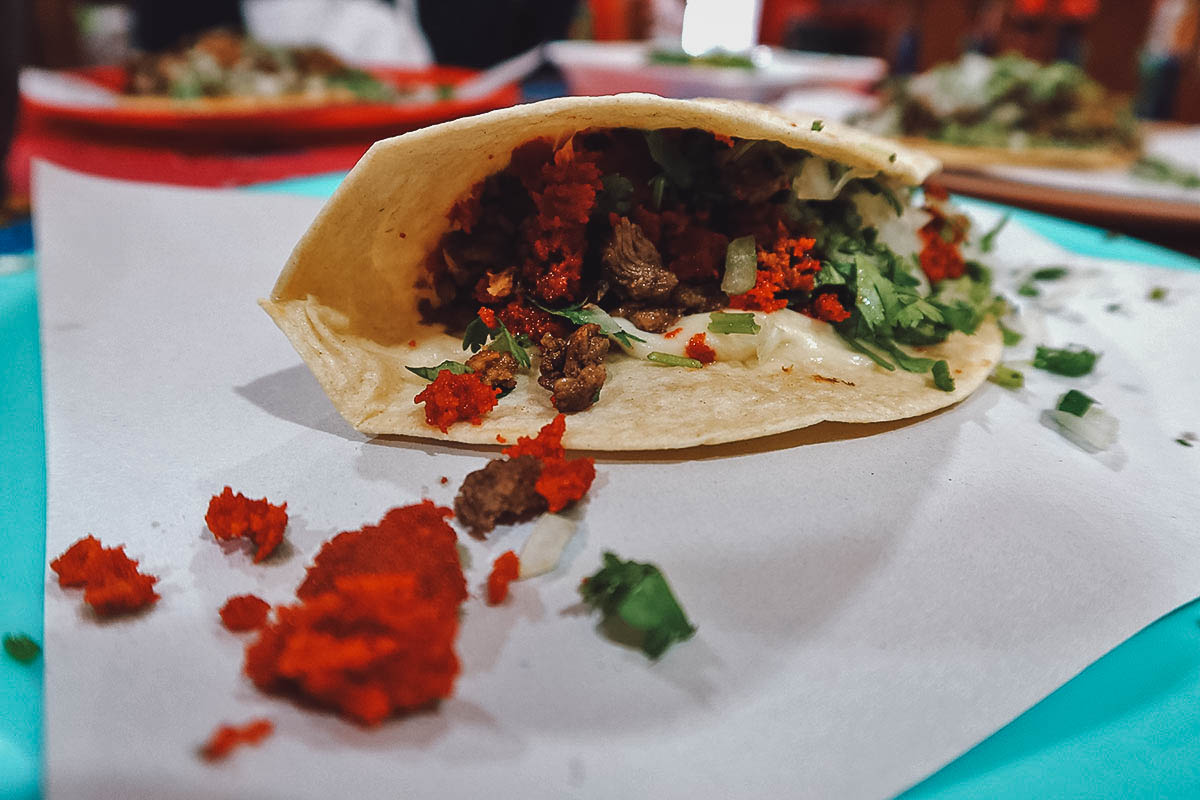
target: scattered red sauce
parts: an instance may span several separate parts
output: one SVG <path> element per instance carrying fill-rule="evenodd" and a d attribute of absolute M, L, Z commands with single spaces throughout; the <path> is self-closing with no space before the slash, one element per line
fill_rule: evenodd
<path fill-rule="evenodd" d="M 407 345 L 411 348 L 415 348 L 417 345 L 417 341 L 414 339 L 410 339 Z"/>
<path fill-rule="evenodd" d="M 296 695 L 366 725 L 378 724 L 391 715 L 425 708 L 450 695 L 460 667 L 453 645 L 458 629 L 458 607 L 468 594 L 458 557 L 456 535 L 445 521 L 453 512 L 426 502 L 389 511 L 377 525 L 339 534 L 323 546 L 297 593 L 300 603 L 276 609 L 276 622 L 267 626 L 246 651 L 245 672 L 262 691 Z"/>
<path fill-rule="evenodd" d="M 714 362 L 717 357 L 716 351 L 706 343 L 706 335 L 703 331 L 690 337 L 685 348 L 685 353 L 687 357 L 694 359 L 706 365 Z"/>
<path fill-rule="evenodd" d="M 260 562 L 272 553 L 282 541 L 288 518 L 286 510 L 287 504 L 273 505 L 265 499 L 252 500 L 239 493 L 235 495 L 230 487 L 226 486 L 221 494 L 211 498 L 205 518 L 206 524 L 217 540 L 226 541 L 238 538 L 247 538 L 257 547 L 253 561 Z"/>
<path fill-rule="evenodd" d="M 256 745 L 273 732 L 274 728 L 272 721 L 264 719 L 256 719 L 243 726 L 222 725 L 216 729 L 208 741 L 201 749 L 201 756 L 208 761 L 214 761 L 222 759 L 228 756 L 232 750 L 241 745 Z"/>
<path fill-rule="evenodd" d="M 421 503 L 390 510 L 377 525 L 368 525 L 358 530 L 340 533 L 323 545 L 296 594 L 300 599 L 311 599 L 334 589 L 337 578 L 349 576 L 390 574 L 412 572 L 420 576 L 420 590 L 455 606 L 467 598 L 467 590 L 457 552 L 457 538 L 453 530 L 445 521 L 453 516 L 453 511 L 425 499 Z"/>
<path fill-rule="evenodd" d="M 820 263 L 807 254 L 815 244 L 814 239 L 791 237 L 781 226 L 777 240 L 770 251 L 758 248 L 758 269 L 755 286 L 744 294 L 730 296 L 730 308 L 771 312 L 787 307 L 787 299 L 775 297 L 778 292 L 797 289 L 810 290 L 814 287 L 815 275 L 820 271 Z"/>
<path fill-rule="evenodd" d="M 715 141 L 724 145 L 725 147 L 730 148 L 734 146 L 734 142 L 732 138 L 721 134 L 713 134 Z"/>
<path fill-rule="evenodd" d="M 93 608 L 98 615 L 105 617 L 134 612 L 146 607 L 160 598 L 153 588 L 158 578 L 138 572 L 138 561 L 126 557 L 123 545 L 115 548 L 106 548 L 92 535 L 78 541 L 50 564 L 52 570 L 57 573 L 60 587 L 84 587 L 84 602 Z"/>
<path fill-rule="evenodd" d="M 494 330 L 497 328 L 497 324 L 495 312 L 491 309 L 486 307 L 481 307 L 477 313 L 479 318 L 489 330 Z"/>
<path fill-rule="evenodd" d="M 445 485 L 448 483 L 449 479 L 447 476 L 441 476 L 439 480 L 439 484 Z"/>
<path fill-rule="evenodd" d="M 497 605 L 505 601 L 508 595 L 510 583 L 518 578 L 519 572 L 519 559 L 513 551 L 508 550 L 496 559 L 487 580 L 487 601 L 489 605 Z"/>
<path fill-rule="evenodd" d="M 230 597 L 219 611 L 220 617 L 224 626 L 232 632 L 245 632 L 261 628 L 266 621 L 270 608 L 269 603 L 254 595 L 248 594 Z"/>
<path fill-rule="evenodd" d="M 923 209 L 932 214 L 933 218 L 918 231 L 923 244 L 919 257 L 920 265 L 932 284 L 936 284 L 944 279 L 961 277 L 965 271 L 965 262 L 958 247 L 966 236 L 965 230 L 954 224 L 936 206 L 927 206 Z"/>
<path fill-rule="evenodd" d="M 497 434 L 496 439 L 497 443 L 502 444 L 506 444 L 508 440 L 501 434 Z"/>
<path fill-rule="evenodd" d="M 836 294 L 825 292 L 818 295 L 814 300 L 811 307 L 812 315 L 821 320 L 832 323 L 840 322 L 850 317 L 851 313 L 843 307 Z"/>
<path fill-rule="evenodd" d="M 668 339 L 672 339 L 676 337 L 680 333 L 683 331 L 683 327 L 677 327 L 663 334 L 664 338 Z"/>
<path fill-rule="evenodd" d="M 562 458 L 565 452 L 562 441 L 565 430 L 566 419 L 565 415 L 560 413 L 549 423 L 541 428 L 537 436 L 532 438 L 524 436 L 519 436 L 516 444 L 503 450 L 502 454 L 512 459 L 525 455 L 531 455 L 541 460 L 549 458 Z"/>
<path fill-rule="evenodd" d="M 570 332 L 569 326 L 563 318 L 556 316 L 530 305 L 522 300 L 512 300 L 498 312 L 499 318 L 513 334 L 526 334 L 537 344 L 546 332 L 560 338 L 565 338 Z"/>
<path fill-rule="evenodd" d="M 567 460 L 560 457 L 543 460 L 543 469 L 536 482 L 535 489 L 548 502 L 548 511 L 553 513 L 559 511 L 583 497 L 590 487 L 595 477 L 594 459 L 582 458 Z"/>
<path fill-rule="evenodd" d="M 586 228 L 598 192 L 602 187 L 600 170 L 596 163 L 599 154 L 575 149 L 573 138 L 556 150 L 547 139 L 538 139 L 522 145 L 514 151 L 511 167 L 529 192 L 537 213 L 525 221 L 522 230 L 529 252 L 521 271 L 537 300 L 545 304 L 579 301 L 584 253 L 587 245 Z"/>
<path fill-rule="evenodd" d="M 468 421 L 476 425 L 480 424 L 483 416 L 496 406 L 499 390 L 489 386 L 474 372 L 458 375 L 443 369 L 427 387 L 414 397 L 414 403 L 425 403 L 425 417 L 428 424 L 439 429 L 444 433 L 448 431 L 449 426 L 460 421 Z"/>

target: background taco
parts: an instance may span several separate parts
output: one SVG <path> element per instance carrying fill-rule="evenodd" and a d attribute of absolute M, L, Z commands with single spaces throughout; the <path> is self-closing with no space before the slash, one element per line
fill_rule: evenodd
<path fill-rule="evenodd" d="M 291 341 L 344 417 L 360 431 L 489 443 L 533 432 L 561 410 L 577 411 L 568 428 L 566 446 L 591 449 L 664 449 L 753 438 L 825 421 L 876 422 L 924 414 L 961 400 L 984 381 L 1002 349 L 985 268 L 964 258 L 969 223 L 931 196 L 918 208 L 912 191 L 936 168 L 938 162 L 867 134 L 742 103 L 669 100 L 645 94 L 551 100 L 450 122 L 375 144 L 301 239 L 264 307 Z M 435 420 L 413 399 L 454 372 L 503 394 L 494 407 Z M 593 393 L 556 382 L 599 362 L 604 378 Z M 497 377 L 479 360 L 467 367 L 473 351 L 511 356 L 518 364 Z M 570 343 L 581 336 L 607 354 L 570 362 Z M 630 251 L 651 262 L 648 274 L 619 261 Z"/>

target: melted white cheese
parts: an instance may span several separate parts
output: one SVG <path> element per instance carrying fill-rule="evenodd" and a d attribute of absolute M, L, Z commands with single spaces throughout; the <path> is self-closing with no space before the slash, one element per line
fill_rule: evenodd
<path fill-rule="evenodd" d="M 710 315 L 706 313 L 685 316 L 670 330 L 681 329 L 672 337 L 638 330 L 627 319 L 617 318 L 616 322 L 624 330 L 645 340 L 641 342 L 631 341 L 629 347 L 621 346 L 625 353 L 644 360 L 652 351 L 685 357 L 688 340 L 698 333 L 705 333 L 705 343 L 715 351 L 718 361 L 741 362 L 772 362 L 809 368 L 849 366 L 870 366 L 872 362 L 867 358 L 851 350 L 829 324 L 789 309 L 783 309 L 772 313 L 752 312 L 760 329 L 756 334 L 721 334 L 708 331 Z M 728 313 L 750 313 L 729 309 Z"/>

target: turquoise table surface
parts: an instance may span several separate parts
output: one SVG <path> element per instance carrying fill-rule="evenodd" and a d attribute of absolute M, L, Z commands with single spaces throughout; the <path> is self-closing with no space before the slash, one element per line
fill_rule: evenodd
<path fill-rule="evenodd" d="M 900 797 L 906 800 L 954 800 L 972 798 L 1200 798 L 1200 602 L 1196 600 L 1150 625 L 1005 727 Z M 4 388 L 0 417 L 0 581 L 0 632 L 22 632 L 41 639 L 45 516 L 45 465 L 35 271 L 0 276 L 0 387 Z M 38 798 L 41 767 L 41 662 L 26 666 L 0 657 L 0 798 Z M 1200 261 L 1163 248 L 1039 214 L 1012 209 L 1013 218 L 1075 253 L 1185 269 L 1200 269 Z M 341 173 L 254 187 L 251 191 L 276 191 L 326 197 L 343 177 Z"/>

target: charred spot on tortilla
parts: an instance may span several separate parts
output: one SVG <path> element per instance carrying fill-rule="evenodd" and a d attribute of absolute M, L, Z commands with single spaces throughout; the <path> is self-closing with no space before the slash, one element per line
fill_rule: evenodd
<path fill-rule="evenodd" d="M 356 168 L 298 247 L 265 307 L 289 337 L 344 416 L 360 430 L 484 442 L 519 432 L 562 411 L 579 415 L 569 435 L 571 446 L 604 449 L 669 448 L 749 438 L 831 420 L 868 422 L 916 416 L 960 400 L 987 379 L 976 363 L 1000 352 L 986 270 L 968 269 L 969 222 L 933 191 L 917 206 L 913 191 L 937 166 L 931 159 L 830 123 L 817 132 L 762 107 L 720 101 L 676 101 L 641 95 L 553 100 L 449 123 L 378 143 Z M 503 382 L 515 385 L 477 425 L 453 424 L 439 437 L 401 404 L 422 389 L 405 367 L 458 360 L 465 346 L 492 362 L 496 352 L 530 352 Z M 813 388 L 767 380 L 795 366 L 847 386 L 836 402 Z M 686 359 L 699 340 L 711 362 L 702 370 L 661 369 L 663 358 Z M 496 335 L 481 340 L 467 330 L 485 311 L 519 348 Z M 710 327 L 709 313 L 725 310 L 753 319 L 735 327 Z M 472 138 L 501 158 L 472 160 L 454 147 Z M 359 210 L 374 199 L 391 209 L 372 225 Z M 944 360 L 959 380 L 930 382 L 930 369 Z M 402 219 L 409 237 L 374 234 Z M 421 347 L 407 356 L 395 344 L 414 337 Z"/>

